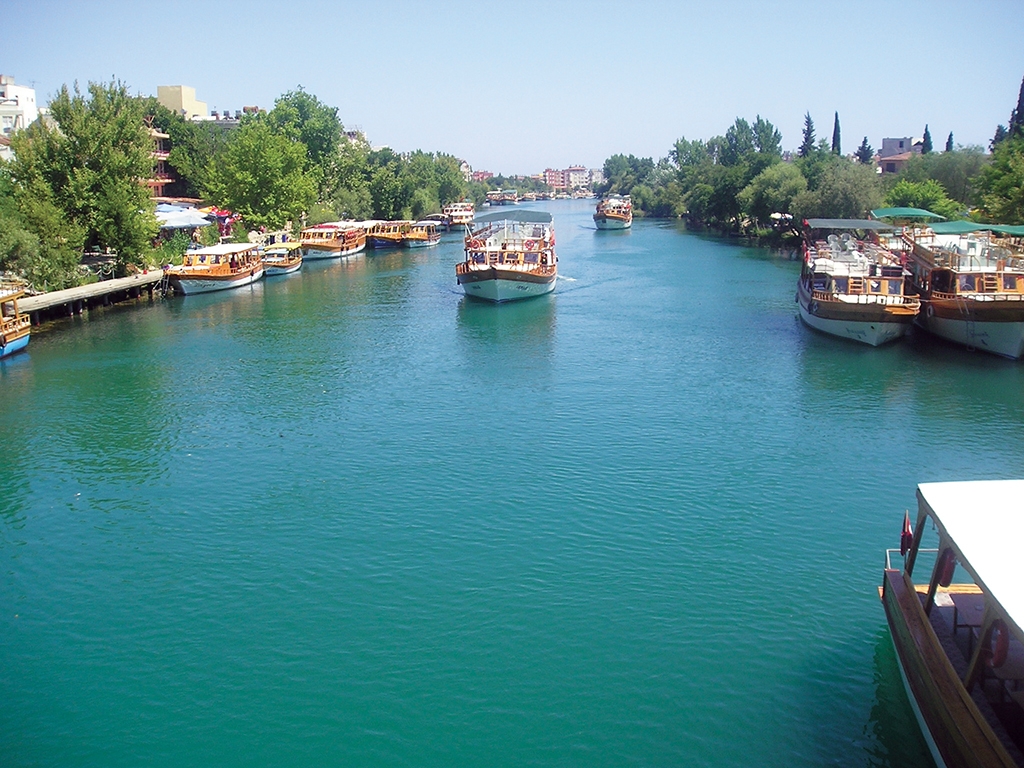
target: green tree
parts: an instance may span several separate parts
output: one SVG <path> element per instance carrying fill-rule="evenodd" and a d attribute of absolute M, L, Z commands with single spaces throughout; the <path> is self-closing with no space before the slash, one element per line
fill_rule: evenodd
<path fill-rule="evenodd" d="M 814 151 L 815 145 L 815 133 L 813 121 L 808 111 L 805 115 L 805 122 L 803 132 L 802 142 L 798 150 L 799 157 L 806 157 Z"/>
<path fill-rule="evenodd" d="M 771 166 L 760 173 L 739 193 L 738 198 L 741 209 L 751 217 L 758 226 L 770 226 L 772 213 L 790 213 L 792 202 L 798 195 L 806 191 L 807 183 L 803 175 L 795 165 L 786 163 L 779 163 Z"/>
<path fill-rule="evenodd" d="M 933 150 L 933 145 L 928 125 L 926 124 L 924 131 L 922 143 L 922 154 L 930 154 Z"/>
<path fill-rule="evenodd" d="M 273 108 L 268 114 L 269 122 L 279 131 L 305 145 L 309 165 L 307 169 L 317 180 L 319 194 L 326 197 L 337 184 L 337 156 L 343 130 L 336 108 L 328 106 L 300 86 L 295 90 L 287 92 L 277 99 Z"/>
<path fill-rule="evenodd" d="M 1024 135 L 1024 79 L 1022 79 L 1021 87 L 1019 93 L 1017 105 L 1011 114 L 1008 131 L 1008 133 L 1015 135 Z"/>
<path fill-rule="evenodd" d="M 989 142 L 989 149 L 994 152 L 995 148 L 1010 134 L 1005 126 L 1001 124 L 997 126 L 993 139 Z"/>
<path fill-rule="evenodd" d="M 961 206 L 955 201 L 950 199 L 942 185 L 931 178 L 917 183 L 902 178 L 888 192 L 884 200 L 885 204 L 892 207 L 911 207 L 925 209 L 949 219 L 957 218 L 961 210 Z"/>
<path fill-rule="evenodd" d="M 109 249 L 116 252 L 119 271 L 123 272 L 129 263 L 140 263 L 158 229 L 148 189 L 141 183 L 153 173 L 153 141 L 144 122 L 144 110 L 139 100 L 129 95 L 124 83 L 112 82 L 108 84 L 90 83 L 85 95 L 76 86 L 72 92 L 64 85 L 48 106 L 54 125 L 41 121 L 25 131 L 17 132 L 10 137 L 15 156 L 10 172 L 22 213 L 41 227 L 56 212 L 84 236 L 80 245 L 92 249 Z M 50 236 L 34 226 L 32 230 L 44 240 Z"/>
<path fill-rule="evenodd" d="M 832 138 L 831 148 L 832 154 L 841 155 L 841 142 L 840 123 L 837 110 L 835 113 L 834 126 Z"/>
<path fill-rule="evenodd" d="M 827 153 L 835 161 L 822 165 L 816 185 L 812 188 L 810 184 L 807 192 L 799 194 L 793 199 L 792 210 L 794 217 L 800 219 L 814 217 L 841 218 L 864 218 L 870 210 L 878 207 L 882 199 L 881 185 L 874 170 L 870 167 L 859 163 L 850 163 Z"/>
<path fill-rule="evenodd" d="M 982 147 L 965 147 L 947 152 L 913 156 L 900 173 L 899 178 L 914 182 L 920 182 L 932 179 L 941 184 L 949 197 L 957 201 L 965 208 L 975 205 L 978 201 L 975 186 L 978 176 L 988 160 Z"/>
<path fill-rule="evenodd" d="M 868 142 L 866 135 L 858 148 L 855 154 L 856 159 L 862 164 L 868 165 L 872 162 L 874 155 L 874 150 Z"/>
<path fill-rule="evenodd" d="M 948 136 L 945 147 L 945 152 L 950 152 L 954 151 L 954 147 L 953 132 L 951 131 Z"/>
<path fill-rule="evenodd" d="M 1024 135 L 1019 134 L 1005 139 L 996 146 L 990 164 L 981 171 L 979 183 L 983 213 L 987 219 L 995 223 L 1010 224 L 1024 224 Z"/>
<path fill-rule="evenodd" d="M 306 171 L 307 153 L 306 146 L 296 139 L 276 130 L 268 119 L 256 115 L 242 124 L 231 136 L 223 152 L 214 158 L 208 171 L 209 185 L 206 193 L 214 202 L 241 215 L 246 225 L 253 228 L 264 227 L 276 230 L 289 221 L 297 222 L 316 200 L 316 186 L 313 177 Z"/>

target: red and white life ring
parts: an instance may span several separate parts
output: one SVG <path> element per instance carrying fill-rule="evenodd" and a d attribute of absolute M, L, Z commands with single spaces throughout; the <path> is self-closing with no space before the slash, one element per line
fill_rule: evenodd
<path fill-rule="evenodd" d="M 527 239 L 524 244 L 526 251 L 532 251 L 536 250 L 538 246 L 538 241 L 531 239 Z"/>
<path fill-rule="evenodd" d="M 483 248 L 483 241 L 479 239 L 470 239 L 467 244 L 469 249 L 474 250 L 479 250 Z"/>
<path fill-rule="evenodd" d="M 955 554 L 952 548 L 948 547 L 942 551 L 937 567 L 939 576 L 939 585 L 943 587 L 948 587 L 952 581 L 956 565 L 956 559 Z"/>
<path fill-rule="evenodd" d="M 996 619 L 990 626 L 988 634 L 988 641 L 985 647 L 985 664 L 990 668 L 998 668 L 1006 662 L 1009 646 L 1009 632 L 1004 622 L 1000 619 Z"/>

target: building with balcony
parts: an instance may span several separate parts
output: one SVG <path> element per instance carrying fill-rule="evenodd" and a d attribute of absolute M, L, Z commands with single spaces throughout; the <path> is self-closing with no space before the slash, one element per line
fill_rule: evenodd
<path fill-rule="evenodd" d="M 34 88 L 16 85 L 13 77 L 5 75 L 0 75 L 0 135 L 8 137 L 15 131 L 25 129 L 37 119 L 39 115 Z"/>

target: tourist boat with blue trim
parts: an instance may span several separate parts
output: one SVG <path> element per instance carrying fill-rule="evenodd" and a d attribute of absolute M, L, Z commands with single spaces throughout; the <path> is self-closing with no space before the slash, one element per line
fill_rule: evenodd
<path fill-rule="evenodd" d="M 413 224 L 409 227 L 408 231 L 403 234 L 402 242 L 402 246 L 407 248 L 426 247 L 437 245 L 440 241 L 441 237 L 437 230 L 436 222 L 432 221 L 420 221 Z"/>
<path fill-rule="evenodd" d="M 1021 244 L 1024 233 L 1024 226 L 980 225 L 970 222 L 953 221 L 903 231 L 903 237 L 909 249 L 908 269 L 916 289 L 921 294 L 922 310 L 916 321 L 927 331 L 952 342 L 1012 359 L 1024 358 L 1024 249 Z"/>
<path fill-rule="evenodd" d="M 339 258 L 354 255 L 364 250 L 367 244 L 366 230 L 356 222 L 331 222 L 303 229 L 300 235 L 300 240 L 302 247 L 302 257 L 307 260 L 318 260 Z"/>
<path fill-rule="evenodd" d="M 0 288 L 0 358 L 9 356 L 24 348 L 29 344 L 31 325 L 29 316 L 20 312 L 18 306 L 18 300 L 24 296 L 24 291 L 20 289 L 8 289 Z"/>
<path fill-rule="evenodd" d="M 631 197 L 616 194 L 612 194 L 603 198 L 597 205 L 596 210 L 593 216 L 597 230 L 621 230 L 631 228 L 633 216 Z"/>
<path fill-rule="evenodd" d="M 414 222 L 402 220 L 400 221 L 381 221 L 369 223 L 366 232 L 367 243 L 371 248 L 378 249 L 401 247 Z"/>
<path fill-rule="evenodd" d="M 553 291 L 557 278 L 557 257 L 554 250 L 555 240 L 552 216 L 546 212 L 525 210 L 490 214 L 477 218 L 467 230 L 465 241 L 466 260 L 456 266 L 457 281 L 467 296 L 495 302 L 502 302 L 539 296 Z"/>
<path fill-rule="evenodd" d="M 828 334 L 876 346 L 895 340 L 906 333 L 920 310 L 920 298 L 908 290 L 909 282 L 900 255 L 884 247 L 875 232 L 894 229 L 891 225 L 871 220 L 811 219 L 805 222 L 802 268 L 796 295 L 800 318 L 810 327 Z M 871 239 L 858 239 L 854 236 L 859 230 L 874 235 Z M 819 239 L 828 230 L 827 239 Z"/>
<path fill-rule="evenodd" d="M 252 284 L 264 276 L 264 269 L 258 245 L 249 243 L 227 243 L 185 252 L 182 265 L 169 268 L 168 273 L 169 281 L 176 292 L 188 295 L 237 288 Z"/>
<path fill-rule="evenodd" d="M 266 277 L 290 274 L 296 272 L 301 268 L 303 260 L 301 242 L 291 241 L 269 245 L 264 248 L 262 258 Z"/>
<path fill-rule="evenodd" d="M 936 764 L 941 767 L 1024 768 L 1024 559 L 1020 558 L 1024 540 L 1024 480 L 922 483 L 918 487 L 916 525 L 911 525 L 909 512 L 905 514 L 899 549 L 887 550 L 883 582 L 879 589 L 901 677 L 913 711 Z M 919 570 L 926 578 L 913 580 Z"/>

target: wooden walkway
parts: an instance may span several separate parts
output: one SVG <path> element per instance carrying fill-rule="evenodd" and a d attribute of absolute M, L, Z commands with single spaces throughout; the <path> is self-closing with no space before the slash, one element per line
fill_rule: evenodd
<path fill-rule="evenodd" d="M 21 298 L 18 303 L 20 312 L 32 313 L 66 305 L 71 305 L 91 299 L 123 291 L 140 291 L 144 289 L 151 290 L 164 279 L 164 273 L 160 268 L 124 278 L 102 281 L 82 286 Z"/>

